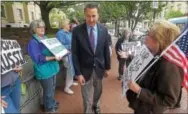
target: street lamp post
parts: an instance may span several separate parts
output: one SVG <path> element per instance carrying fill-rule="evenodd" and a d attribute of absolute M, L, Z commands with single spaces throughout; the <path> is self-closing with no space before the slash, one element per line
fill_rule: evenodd
<path fill-rule="evenodd" d="M 154 1 L 152 2 L 153 14 L 153 22 L 155 22 L 156 9 L 158 8 L 158 1 Z"/>

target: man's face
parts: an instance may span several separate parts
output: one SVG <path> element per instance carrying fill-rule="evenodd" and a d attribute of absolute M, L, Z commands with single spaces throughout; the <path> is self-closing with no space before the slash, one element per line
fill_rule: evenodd
<path fill-rule="evenodd" d="M 86 22 L 89 26 L 94 26 L 97 22 L 99 17 L 98 13 L 97 8 L 87 8 L 85 12 L 85 16 Z"/>

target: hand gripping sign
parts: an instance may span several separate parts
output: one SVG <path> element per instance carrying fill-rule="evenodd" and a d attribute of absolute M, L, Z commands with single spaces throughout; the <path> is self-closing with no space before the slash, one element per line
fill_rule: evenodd
<path fill-rule="evenodd" d="M 122 88 L 123 96 L 125 96 L 126 92 L 128 89 L 128 88 L 127 84 L 129 80 L 133 80 L 134 81 L 136 80 L 138 76 L 149 63 L 154 57 L 152 54 L 145 45 L 143 45 L 141 51 L 140 49 L 139 54 L 136 55 L 131 62 L 125 72 L 123 76 L 123 81 Z"/>

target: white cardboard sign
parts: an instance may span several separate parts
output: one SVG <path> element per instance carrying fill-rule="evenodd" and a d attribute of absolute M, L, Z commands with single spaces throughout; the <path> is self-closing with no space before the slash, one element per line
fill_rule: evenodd
<path fill-rule="evenodd" d="M 122 51 L 127 52 L 132 55 L 137 56 L 135 55 L 139 54 L 139 52 L 141 48 L 141 46 L 142 46 L 140 41 L 135 41 L 137 42 L 125 42 L 121 44 L 122 50 Z"/>
<path fill-rule="evenodd" d="M 17 66 L 21 66 L 26 63 L 26 61 L 23 56 L 23 54 L 21 50 L 21 48 L 19 44 L 16 40 L 6 40 L 2 39 L 1 42 L 1 74 L 4 74 L 12 70 Z"/>
<path fill-rule="evenodd" d="M 62 43 L 56 38 L 51 38 L 42 40 L 41 41 L 54 55 L 54 56 L 58 57 L 62 57 L 68 54 L 70 52 L 65 48 L 64 44 L 63 46 Z"/>
<path fill-rule="evenodd" d="M 154 57 L 152 54 L 145 45 L 143 45 L 140 51 L 140 53 L 135 56 L 131 62 L 126 70 L 126 71 L 123 76 L 123 86 L 122 84 L 123 88 L 122 87 L 123 91 L 123 95 L 125 95 L 127 90 L 128 90 L 128 88 L 127 84 L 129 80 L 135 81 L 135 80 L 137 77 L 142 71 L 149 63 Z"/>

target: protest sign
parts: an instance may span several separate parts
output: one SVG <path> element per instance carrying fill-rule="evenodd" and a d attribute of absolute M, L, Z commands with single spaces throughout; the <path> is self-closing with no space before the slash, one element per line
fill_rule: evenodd
<path fill-rule="evenodd" d="M 137 41 L 133 42 L 126 42 L 122 43 L 121 48 L 122 46 L 122 51 L 129 53 L 130 55 L 137 56 L 135 55 L 139 54 L 141 47 L 141 42 L 140 41 Z"/>
<path fill-rule="evenodd" d="M 122 84 L 123 88 L 122 86 L 123 91 L 123 95 L 125 95 L 125 94 L 128 89 L 127 84 L 129 80 L 135 81 L 137 77 L 148 64 L 154 57 L 152 54 L 145 45 L 143 45 L 139 53 L 139 54 L 136 55 L 131 62 L 125 72 L 123 76 L 123 86 Z"/>
<path fill-rule="evenodd" d="M 4 74 L 12 70 L 17 66 L 20 66 L 26 63 L 26 61 L 23 56 L 23 54 L 21 50 L 21 48 L 17 41 L 15 40 L 6 40 L 2 39 L 1 42 L 1 74 Z"/>
<path fill-rule="evenodd" d="M 40 41 L 53 53 L 55 57 L 62 57 L 68 54 L 70 52 L 61 44 L 63 43 L 59 42 L 60 41 L 56 38 L 48 38 L 50 39 L 45 39 Z"/>

